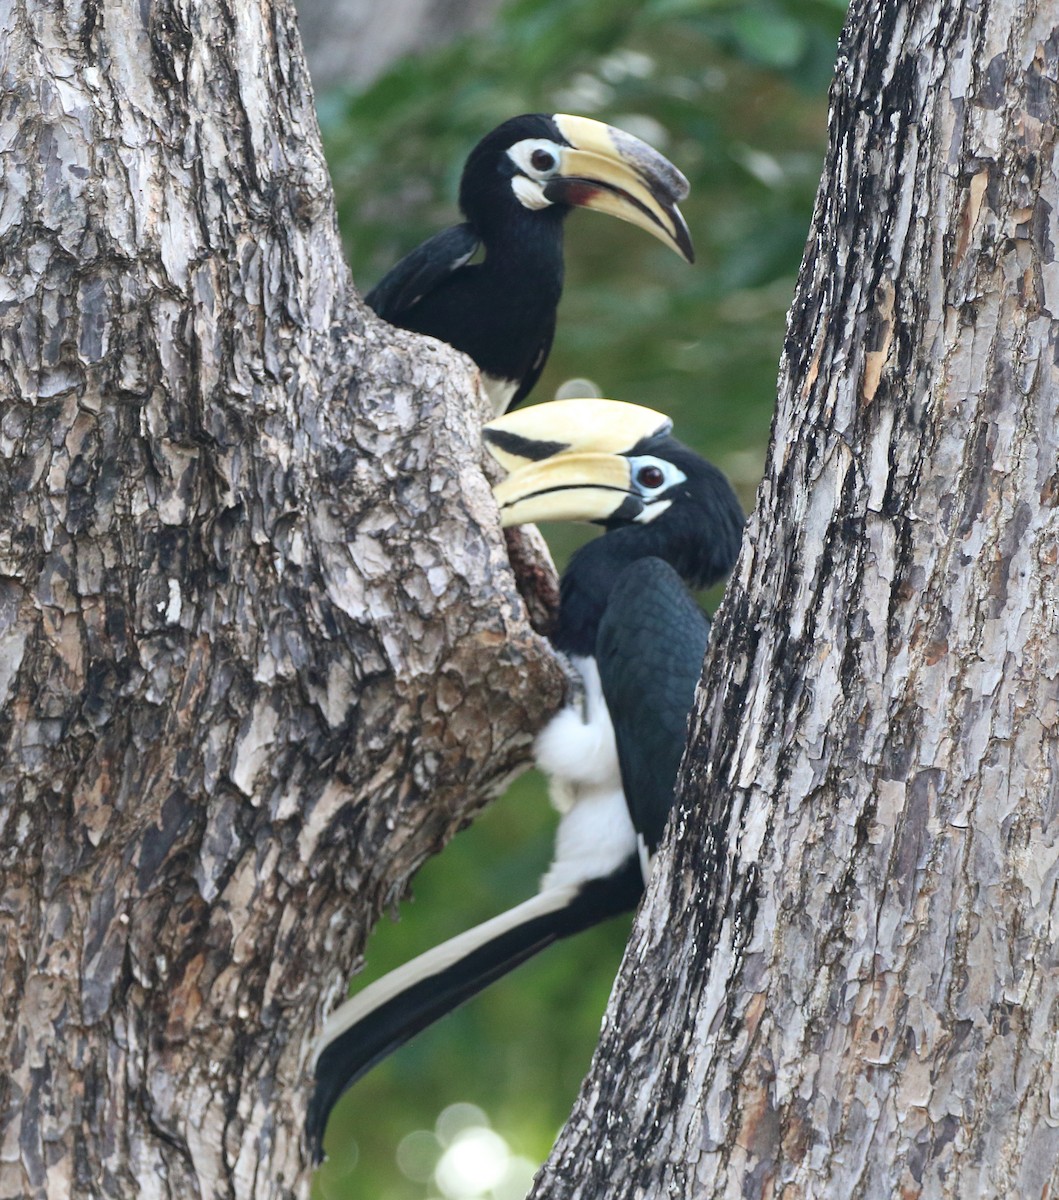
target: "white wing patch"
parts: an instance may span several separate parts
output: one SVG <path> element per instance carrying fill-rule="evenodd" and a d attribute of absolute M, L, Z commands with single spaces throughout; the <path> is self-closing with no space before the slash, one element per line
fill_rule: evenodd
<path fill-rule="evenodd" d="M 650 851 L 642 834 L 637 834 L 636 838 L 642 876 L 645 888 L 648 884 L 653 866 L 654 854 Z"/>
<path fill-rule="evenodd" d="M 471 250 L 451 260 L 446 272 L 451 274 L 467 264 L 474 256 L 479 246 L 475 245 Z M 433 283 L 422 291 L 417 292 L 406 300 L 404 307 L 410 308 L 415 306 L 426 295 L 433 289 Z"/>
<path fill-rule="evenodd" d="M 469 262 L 473 257 L 479 247 L 477 245 L 467 252 L 453 259 L 449 267 L 449 272 L 454 272 Z"/>

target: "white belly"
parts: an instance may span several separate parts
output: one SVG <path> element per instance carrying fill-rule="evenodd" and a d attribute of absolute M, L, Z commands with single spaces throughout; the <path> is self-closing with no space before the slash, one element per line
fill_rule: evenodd
<path fill-rule="evenodd" d="M 541 884 L 542 890 L 578 883 L 608 875 L 637 853 L 638 843 L 623 792 L 613 729 L 602 693 L 597 667 L 594 659 L 574 657 L 572 661 L 585 683 L 584 703 L 562 709 L 539 734 L 535 747 L 536 764 L 548 777 L 552 802 L 563 815 L 557 832 L 554 859 Z"/>
<path fill-rule="evenodd" d="M 498 416 L 503 415 L 507 410 L 518 388 L 518 381 L 513 381 L 492 376 L 483 371 L 480 373 L 481 384 L 490 402 L 494 414 Z"/>

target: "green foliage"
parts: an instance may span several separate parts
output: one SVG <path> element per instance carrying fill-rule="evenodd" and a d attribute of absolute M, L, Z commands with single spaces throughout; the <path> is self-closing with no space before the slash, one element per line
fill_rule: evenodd
<path fill-rule="evenodd" d="M 324 96 L 320 113 L 353 275 L 364 291 L 421 239 L 459 219 L 454 200 L 463 159 L 480 136 L 506 117 L 528 111 L 563 111 L 595 116 L 647 138 L 688 174 L 693 190 L 684 208 L 699 257 L 693 269 L 641 231 L 595 214 L 574 213 L 567 228 L 567 280 L 553 355 L 532 401 L 546 400 L 568 376 L 589 377 L 609 396 L 648 404 L 673 414 L 677 435 L 706 453 L 731 475 L 749 508 L 763 461 L 787 308 L 805 241 L 824 149 L 827 88 L 845 5 L 836 0 L 514 0 L 487 31 L 398 65 L 363 94 Z M 593 1048 L 628 927 L 622 920 L 555 947 L 419 1038 L 358 1084 L 337 1109 L 327 1142 L 331 1159 L 316 1176 L 317 1197 L 424 1200 L 438 1189 L 404 1179 L 394 1163 L 397 1146 L 413 1129 L 429 1130 L 445 1105 L 464 1100 L 481 1106 L 515 1151 L 539 1163 L 569 1110 Z M 524 780 L 422 871 L 399 925 L 384 921 L 368 950 L 369 968 L 357 981 L 358 988 L 427 947 L 531 895 L 548 861 L 553 823 L 539 781 Z M 561 560 L 578 538 L 564 527 L 546 531 Z"/>

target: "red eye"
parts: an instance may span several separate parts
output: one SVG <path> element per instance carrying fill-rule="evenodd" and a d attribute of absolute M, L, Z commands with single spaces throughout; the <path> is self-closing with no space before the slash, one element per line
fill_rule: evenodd
<path fill-rule="evenodd" d="M 554 156 L 546 150 L 538 148 L 531 154 L 530 163 L 534 169 L 541 172 L 545 172 L 554 168 L 556 160 Z"/>
<path fill-rule="evenodd" d="M 659 467 L 652 465 L 646 465 L 639 469 L 636 476 L 636 481 L 642 486 L 649 489 L 656 489 L 662 485 L 665 477 L 662 471 Z"/>

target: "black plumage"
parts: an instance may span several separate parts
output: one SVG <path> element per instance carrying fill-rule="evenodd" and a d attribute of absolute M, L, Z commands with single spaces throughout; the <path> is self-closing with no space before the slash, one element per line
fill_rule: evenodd
<path fill-rule="evenodd" d="M 495 489 L 506 525 L 558 514 L 601 522 L 608 532 L 577 550 L 564 574 L 554 643 L 582 676 L 585 694 L 555 717 L 537 740 L 538 763 L 551 777 L 553 797 L 564 812 L 557 835 L 555 859 L 536 897 L 404 965 L 336 1010 L 323 1033 L 308 1121 L 309 1143 L 319 1155 L 326 1118 L 341 1092 L 404 1041 L 549 944 L 635 906 L 666 824 L 710 624 L 688 590 L 717 582 L 732 568 L 743 527 L 740 506 L 721 472 L 668 435 L 668 422 L 658 414 L 609 401 L 567 401 L 507 416 L 485 427 L 486 442 L 511 474 Z M 624 453 L 599 449 L 629 436 L 634 442 Z"/>
<path fill-rule="evenodd" d="M 436 234 L 400 260 L 366 296 L 367 303 L 387 322 L 440 339 L 469 355 L 478 366 L 498 412 L 520 402 L 532 390 L 547 359 L 552 343 L 563 282 L 563 222 L 573 207 L 595 207 L 649 229 L 690 260 L 692 243 L 676 204 L 687 192 L 686 180 L 663 157 L 640 141 L 596 121 L 562 115 L 528 114 L 508 120 L 481 140 L 468 157 L 461 179 L 459 204 L 466 221 Z M 481 261 L 470 261 L 481 251 Z"/>
<path fill-rule="evenodd" d="M 603 692 L 614 731 L 623 790 L 634 826 L 651 855 L 658 849 L 666 823 L 686 738 L 688 714 L 692 707 L 709 636 L 710 623 L 673 567 L 657 557 L 646 557 L 626 567 L 611 593 L 598 630 L 595 649 Z"/>
<path fill-rule="evenodd" d="M 649 855 L 657 850 L 671 805 L 673 790 L 709 634 L 709 620 L 688 590 L 707 588 L 724 577 L 735 562 L 742 530 L 742 512 L 729 484 L 719 469 L 665 433 L 639 439 L 625 457 L 651 471 L 654 458 L 677 468 L 685 479 L 665 485 L 653 502 L 667 507 L 643 524 L 645 510 L 635 492 L 635 468 L 629 467 L 634 491 L 595 517 L 609 532 L 577 550 L 561 580 L 560 611 L 552 639 L 557 648 L 575 660 L 594 659 L 615 737 L 623 791 L 635 829 Z M 583 470 L 576 466 L 573 481 L 580 482 Z"/>

